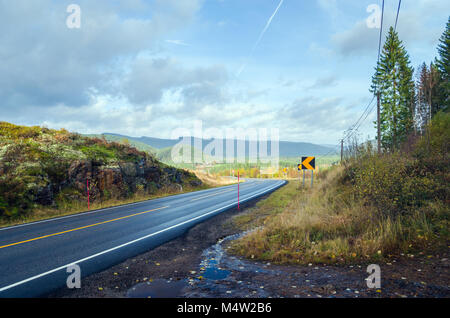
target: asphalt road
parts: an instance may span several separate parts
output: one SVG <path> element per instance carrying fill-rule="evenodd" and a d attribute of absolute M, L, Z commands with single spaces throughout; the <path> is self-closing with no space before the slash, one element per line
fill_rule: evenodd
<path fill-rule="evenodd" d="M 237 207 L 237 184 L 223 187 L 183 194 L 63 217 L 0 229 L 0 297 L 38 297 L 58 288 L 66 286 L 67 279 L 72 272 L 66 272 L 69 265 L 76 264 L 81 268 L 81 284 L 83 277 L 110 267 L 127 259 L 149 250 L 182 234 L 191 227 L 217 214 Z M 249 180 L 240 184 L 240 202 L 248 201 L 275 190 L 285 184 L 283 180 Z"/>

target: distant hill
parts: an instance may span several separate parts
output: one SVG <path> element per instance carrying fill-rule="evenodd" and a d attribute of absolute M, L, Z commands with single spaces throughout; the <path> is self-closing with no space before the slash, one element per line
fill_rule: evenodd
<path fill-rule="evenodd" d="M 156 148 L 149 145 L 149 144 L 132 139 L 130 137 L 112 134 L 87 134 L 83 136 L 89 137 L 102 138 L 104 137 L 106 141 L 113 142 L 124 143 L 126 141 L 128 142 L 130 146 L 132 146 L 141 151 L 145 151 L 152 154 L 156 155 L 157 149 L 154 149 Z"/>
<path fill-rule="evenodd" d="M 308 156 L 315 155 L 313 156 L 325 155 L 334 149 L 332 147 L 303 142 L 297 142 L 279 141 L 279 156 L 287 158 L 291 157 Z M 105 133 L 105 137 L 108 138 L 114 137 L 120 139 L 127 139 L 131 142 L 137 142 L 145 144 L 156 149 L 156 156 L 162 160 L 166 159 L 169 152 L 169 149 L 179 142 L 180 142 L 180 139 L 163 139 L 151 137 L 132 137 L 124 135 Z M 191 144 L 193 147 L 195 142 L 202 142 L 203 149 L 213 140 L 202 139 L 190 137 Z M 245 150 L 246 148 L 245 156 L 248 157 L 249 147 L 249 142 L 245 140 Z M 226 155 L 226 140 L 224 140 L 223 151 L 224 155 Z M 236 141 L 234 141 L 234 153 L 237 154 L 237 148 Z M 270 143 L 268 143 L 268 154 L 271 150 Z M 157 154 L 162 151 L 164 159 Z M 143 149 L 136 145 L 135 145 L 139 149 Z M 189 143 L 189 137 L 187 138 Z"/>

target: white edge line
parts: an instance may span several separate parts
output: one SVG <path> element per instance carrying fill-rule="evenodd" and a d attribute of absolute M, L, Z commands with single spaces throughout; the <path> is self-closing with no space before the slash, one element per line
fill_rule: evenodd
<path fill-rule="evenodd" d="M 4 287 L 0 288 L 0 292 L 4 291 L 23 284 L 36 279 L 58 271 L 72 265 L 77 264 L 115 250 L 129 245 L 145 239 L 159 234 L 180 226 L 188 223 L 208 215 L 235 205 L 238 203 L 233 203 L 228 205 L 209 212 L 169 227 L 142 237 L 120 245 L 89 256 L 79 260 L 70 263 L 51 270 L 34 276 L 26 279 Z M 246 198 L 244 200 L 240 200 L 240 202 L 244 202 L 254 197 L 278 187 L 284 183 L 284 181 L 280 182 L 282 183 L 278 183 L 274 186 L 270 188 Z"/>
<path fill-rule="evenodd" d="M 194 198 L 190 200 L 191 202 L 194 201 L 200 200 L 207 197 L 214 196 L 216 195 L 225 193 L 230 192 L 236 190 L 234 189 L 230 189 L 216 193 L 209 194 L 195 198 Z"/>

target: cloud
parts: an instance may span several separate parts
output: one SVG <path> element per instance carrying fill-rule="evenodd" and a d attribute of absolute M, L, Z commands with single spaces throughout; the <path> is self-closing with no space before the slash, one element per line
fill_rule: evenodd
<path fill-rule="evenodd" d="M 354 114 L 351 114 L 351 108 L 342 104 L 344 99 L 340 97 L 320 98 L 313 96 L 307 96 L 295 100 L 294 102 L 283 107 L 282 111 L 284 118 L 293 118 L 295 121 L 290 122 L 305 131 L 314 130 L 341 131 L 348 128 L 353 123 L 350 121 L 354 119 Z M 284 125 L 289 124 L 284 121 Z"/>
<path fill-rule="evenodd" d="M 337 77 L 333 75 L 328 75 L 330 76 L 326 76 L 318 78 L 312 85 L 307 88 L 312 89 L 321 89 L 329 87 L 336 86 L 338 82 L 338 81 Z"/>
<path fill-rule="evenodd" d="M 399 16 L 397 29 L 400 39 L 406 44 L 407 48 L 418 48 L 432 45 L 436 45 L 438 39 L 443 30 L 443 26 L 447 20 L 450 6 L 445 0 L 440 2 L 427 0 L 419 0 L 412 3 L 402 3 L 401 10 Z M 376 54 L 378 47 L 379 29 L 375 28 L 368 28 L 365 19 L 358 21 L 350 28 L 337 32 L 331 36 L 331 42 L 337 50 L 343 56 L 351 56 L 370 53 Z M 384 41 L 386 33 L 390 26 L 394 26 L 396 17 L 397 3 L 392 8 L 385 7 L 383 26 L 383 35 L 382 40 Z"/>
<path fill-rule="evenodd" d="M 331 39 L 332 43 L 337 47 L 339 53 L 346 56 L 362 53 L 371 52 L 376 52 L 378 47 L 379 29 L 373 28 L 368 28 L 365 21 L 360 21 L 355 24 L 353 28 L 334 34 Z"/>
<path fill-rule="evenodd" d="M 216 65 L 205 67 L 187 68 L 173 58 L 160 58 L 142 57 L 136 59 L 130 67 L 130 72 L 126 75 L 122 88 L 122 94 L 131 104 L 143 105 L 159 103 L 165 92 L 169 92 L 173 94 L 178 92 L 180 96 L 185 103 L 188 109 L 202 103 L 218 104 L 224 100 L 223 88 L 228 78 L 227 70 L 223 66 Z"/>
<path fill-rule="evenodd" d="M 318 55 L 319 56 L 324 58 L 328 58 L 332 57 L 334 53 L 333 50 L 330 49 L 322 46 L 315 42 L 313 42 L 309 45 L 308 50 L 308 51 L 311 55 L 316 56 Z"/>
<path fill-rule="evenodd" d="M 105 0 L 93 1 L 78 1 L 82 11 L 81 29 L 68 29 L 65 24 L 67 16 L 66 7 L 67 3 L 48 0 L 36 1 L 17 0 L 12 3 L 5 0 L 0 0 L 0 43 L 2 43 L 0 50 L 0 97 L 3 107 L 20 107 L 26 105 L 32 105 L 36 107 L 48 107 L 61 104 L 73 107 L 78 107 L 91 103 L 91 92 L 95 91 L 99 94 L 114 94 L 118 78 L 125 61 L 134 59 L 139 53 L 157 51 L 160 38 L 188 24 L 201 6 L 202 1 L 196 0 L 177 1 L 173 0 L 158 0 L 150 4 L 146 2 L 135 0 L 131 2 L 120 0 L 114 2 Z"/>
<path fill-rule="evenodd" d="M 333 19 L 333 20 L 337 19 L 337 18 L 341 13 L 338 7 L 337 0 L 317 0 L 317 3 L 321 9 L 329 13 Z"/>

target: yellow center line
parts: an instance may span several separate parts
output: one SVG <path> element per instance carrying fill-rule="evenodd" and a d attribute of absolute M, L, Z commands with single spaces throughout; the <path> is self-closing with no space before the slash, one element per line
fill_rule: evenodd
<path fill-rule="evenodd" d="M 146 211 L 133 214 L 113 219 L 84 226 L 64 231 L 46 235 L 26 240 L 9 244 L 1 246 L 0 245 L 0 249 L 8 247 L 25 243 L 42 239 L 67 233 L 79 230 L 104 224 L 120 220 L 151 212 L 167 208 L 169 206 L 165 206 L 163 207 L 162 207 Z"/>
<path fill-rule="evenodd" d="M 191 201 L 194 201 L 202 199 L 208 197 L 213 196 L 224 193 L 228 192 L 235 191 L 235 189 L 231 189 L 231 190 L 222 191 L 217 193 L 212 193 L 214 194 L 207 195 L 192 199 Z"/>

